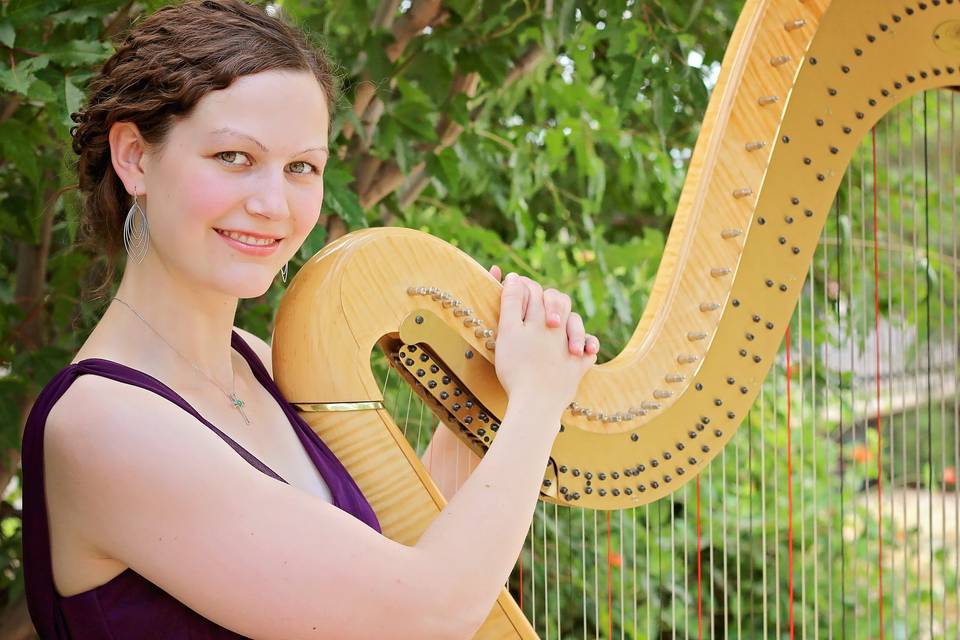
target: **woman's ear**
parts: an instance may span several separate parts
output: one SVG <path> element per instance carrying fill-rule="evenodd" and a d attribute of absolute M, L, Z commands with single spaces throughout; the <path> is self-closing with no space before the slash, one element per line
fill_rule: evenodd
<path fill-rule="evenodd" d="M 116 173 L 130 194 L 136 193 L 142 195 L 146 192 L 143 163 L 145 154 L 146 144 L 136 125 L 130 122 L 117 122 L 112 125 L 108 136 L 111 152 L 111 162 Z"/>

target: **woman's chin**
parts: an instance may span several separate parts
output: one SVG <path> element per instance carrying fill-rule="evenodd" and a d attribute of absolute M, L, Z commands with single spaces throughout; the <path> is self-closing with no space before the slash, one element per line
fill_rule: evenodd
<path fill-rule="evenodd" d="M 230 283 L 223 283 L 223 290 L 231 295 L 240 299 L 247 299 L 260 297 L 267 293 L 276 281 L 280 279 L 279 274 L 275 274 L 275 278 L 260 274 L 252 274 L 248 277 L 238 278 L 232 278 Z"/>

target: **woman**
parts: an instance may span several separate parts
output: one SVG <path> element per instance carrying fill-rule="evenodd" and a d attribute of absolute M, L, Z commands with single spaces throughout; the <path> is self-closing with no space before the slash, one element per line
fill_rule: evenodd
<path fill-rule="evenodd" d="M 415 547 L 400 545 L 380 535 L 376 516 L 345 469 L 282 397 L 271 377 L 270 345 L 232 325 L 239 298 L 260 297 L 304 241 L 320 214 L 334 83 L 328 62 L 293 28 L 240 0 L 195 0 L 158 11 L 138 25 L 90 85 L 90 98 L 73 131 L 87 233 L 110 256 L 123 244 L 129 256 L 117 294 L 72 362 L 45 387 L 28 418 L 23 445 L 25 578 L 31 617 L 43 638 L 467 638 L 485 618 L 518 555 L 535 506 L 541 477 L 561 416 L 599 348 L 564 295 L 510 273 L 503 286 L 495 370 L 510 400 L 496 443 Z M 550 386 L 542 385 L 542 371 L 551 371 Z"/>

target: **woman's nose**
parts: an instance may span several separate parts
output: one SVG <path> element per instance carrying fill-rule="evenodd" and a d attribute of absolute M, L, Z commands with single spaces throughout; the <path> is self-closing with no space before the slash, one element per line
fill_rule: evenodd
<path fill-rule="evenodd" d="M 281 171 L 264 172 L 262 178 L 256 182 L 253 193 L 247 199 L 247 209 L 251 214 L 260 215 L 273 219 L 282 219 L 289 216 L 289 210 L 286 191 L 287 186 L 285 177 Z"/>

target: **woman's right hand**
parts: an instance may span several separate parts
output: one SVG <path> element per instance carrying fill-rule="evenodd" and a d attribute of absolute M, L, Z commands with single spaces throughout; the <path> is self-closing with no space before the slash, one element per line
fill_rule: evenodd
<path fill-rule="evenodd" d="M 581 379 L 595 362 L 599 344 L 594 336 L 585 336 L 582 318 L 576 313 L 571 313 L 570 297 L 554 289 L 544 289 L 533 280 L 510 273 L 503 282 L 495 362 L 497 376 L 510 399 L 521 398 L 535 399 L 539 405 L 554 409 L 559 416 L 573 400 Z M 547 307 L 560 316 L 548 323 L 546 316 Z M 587 347 L 578 350 L 567 346 L 587 341 Z"/>

